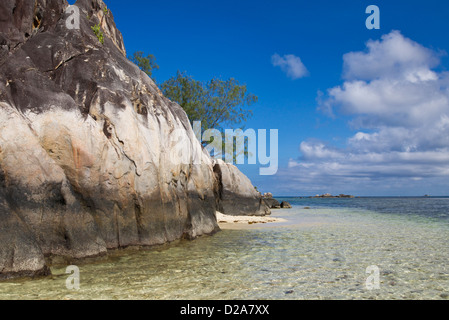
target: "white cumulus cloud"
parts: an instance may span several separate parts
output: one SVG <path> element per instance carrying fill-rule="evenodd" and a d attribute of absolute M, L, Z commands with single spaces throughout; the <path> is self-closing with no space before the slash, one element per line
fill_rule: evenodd
<path fill-rule="evenodd" d="M 449 73 L 434 71 L 439 66 L 441 53 L 433 51 L 406 37 L 396 30 L 376 41 L 368 41 L 364 52 L 351 52 L 344 55 L 343 76 L 344 82 L 340 85 L 329 89 L 325 95 L 319 97 L 320 108 L 330 114 L 343 114 L 351 118 L 349 125 L 357 131 L 352 137 L 348 137 L 345 145 L 336 148 L 326 143 L 310 140 L 302 142 L 300 146 L 301 157 L 290 160 L 289 168 L 279 174 L 299 188 L 325 191 L 333 187 L 342 191 L 362 192 L 369 187 L 372 193 L 387 189 L 404 190 L 442 187 L 440 194 L 449 194 L 449 121 Z"/>
<path fill-rule="evenodd" d="M 366 52 L 351 52 L 344 55 L 344 78 L 348 80 L 373 80 L 377 78 L 399 78 L 407 77 L 414 74 L 421 80 L 435 80 L 435 73 L 429 69 L 436 67 L 440 63 L 439 54 L 405 37 L 398 31 L 393 31 L 386 35 L 382 36 L 381 40 L 375 41 L 371 40 L 366 43 Z"/>

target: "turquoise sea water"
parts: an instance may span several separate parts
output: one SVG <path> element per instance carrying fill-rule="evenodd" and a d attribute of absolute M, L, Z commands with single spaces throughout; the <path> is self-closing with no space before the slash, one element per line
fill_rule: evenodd
<path fill-rule="evenodd" d="M 146 250 L 128 250 L 112 252 L 109 257 L 78 265 L 80 272 L 80 289 L 74 292 L 66 288 L 65 266 L 52 267 L 53 276 L 34 280 L 18 280 L 0 283 L 0 299 L 449 299 L 449 247 L 449 198 L 371 198 L 349 199 L 310 199 L 286 198 L 293 205 L 293 209 L 273 211 L 273 216 L 285 218 L 288 222 L 253 226 L 247 230 L 224 230 L 212 236 L 206 236 L 193 241 L 180 241 L 160 247 Z M 379 288 L 370 291 L 366 285 L 367 278 L 371 275 L 366 269 L 375 265 L 379 271 Z"/>

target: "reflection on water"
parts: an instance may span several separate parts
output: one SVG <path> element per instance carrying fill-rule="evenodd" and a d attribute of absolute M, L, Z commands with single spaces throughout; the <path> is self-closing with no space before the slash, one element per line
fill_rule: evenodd
<path fill-rule="evenodd" d="M 129 251 L 115 252 L 108 257 L 94 263 L 79 265 L 81 275 L 79 291 L 69 291 L 66 287 L 65 267 L 53 267 L 53 277 L 34 280 L 24 280 L 0 283 L 0 299 L 7 299 L 441 299 L 449 297 L 449 271 L 447 265 L 449 254 L 447 243 L 449 232 L 447 224 L 425 218 L 381 213 L 353 208 L 335 207 L 329 208 L 319 207 L 306 210 L 297 203 L 293 210 L 280 210 L 274 214 L 289 219 L 291 223 L 246 230 L 225 230 L 213 236 L 203 237 L 194 241 L 181 241 L 166 246 L 143 251 Z M 377 265 L 380 270 L 380 290 L 368 291 L 365 285 L 367 266 Z"/>

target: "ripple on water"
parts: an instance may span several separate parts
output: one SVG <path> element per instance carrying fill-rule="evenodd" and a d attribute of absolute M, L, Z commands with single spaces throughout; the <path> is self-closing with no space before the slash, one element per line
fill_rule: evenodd
<path fill-rule="evenodd" d="M 424 219 L 408 219 L 403 216 L 388 215 L 342 208 L 304 210 L 296 208 L 289 211 L 282 211 L 278 213 L 291 221 L 290 225 L 284 224 L 276 227 L 245 230 L 225 230 L 211 237 L 203 237 L 194 241 L 182 241 L 152 250 L 115 252 L 108 258 L 95 263 L 79 265 L 81 273 L 81 287 L 79 291 L 67 291 L 65 268 L 57 267 L 52 268 L 53 276 L 41 279 L 0 283 L 0 299 L 7 299 L 448 299 L 449 271 L 446 265 L 449 258 L 449 251 L 446 244 L 449 234 L 448 226 Z M 377 265 L 380 270 L 380 289 L 371 291 L 366 288 L 367 266 Z"/>

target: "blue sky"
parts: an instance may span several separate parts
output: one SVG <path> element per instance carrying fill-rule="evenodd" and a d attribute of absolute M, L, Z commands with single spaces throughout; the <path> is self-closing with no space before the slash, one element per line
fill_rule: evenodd
<path fill-rule="evenodd" d="M 262 192 L 271 192 L 277 195 L 312 195 L 324 193 L 366 195 L 449 195 L 449 119 L 448 66 L 449 2 L 440 0 L 414 1 L 391 0 L 353 1 L 285 1 L 253 0 L 203 1 L 132 1 L 106 0 L 122 33 L 128 54 L 139 50 L 155 55 L 160 68 L 154 75 L 159 83 L 176 74 L 177 70 L 186 71 L 197 80 L 205 81 L 215 77 L 226 79 L 233 77 L 248 86 L 249 91 L 259 96 L 259 102 L 251 108 L 255 115 L 246 123 L 246 129 L 279 129 L 279 170 L 276 176 L 259 176 L 259 166 L 239 166 Z M 375 4 L 380 8 L 381 30 L 368 30 L 365 26 L 367 5 Z M 302 75 L 298 62 L 308 71 Z"/>

